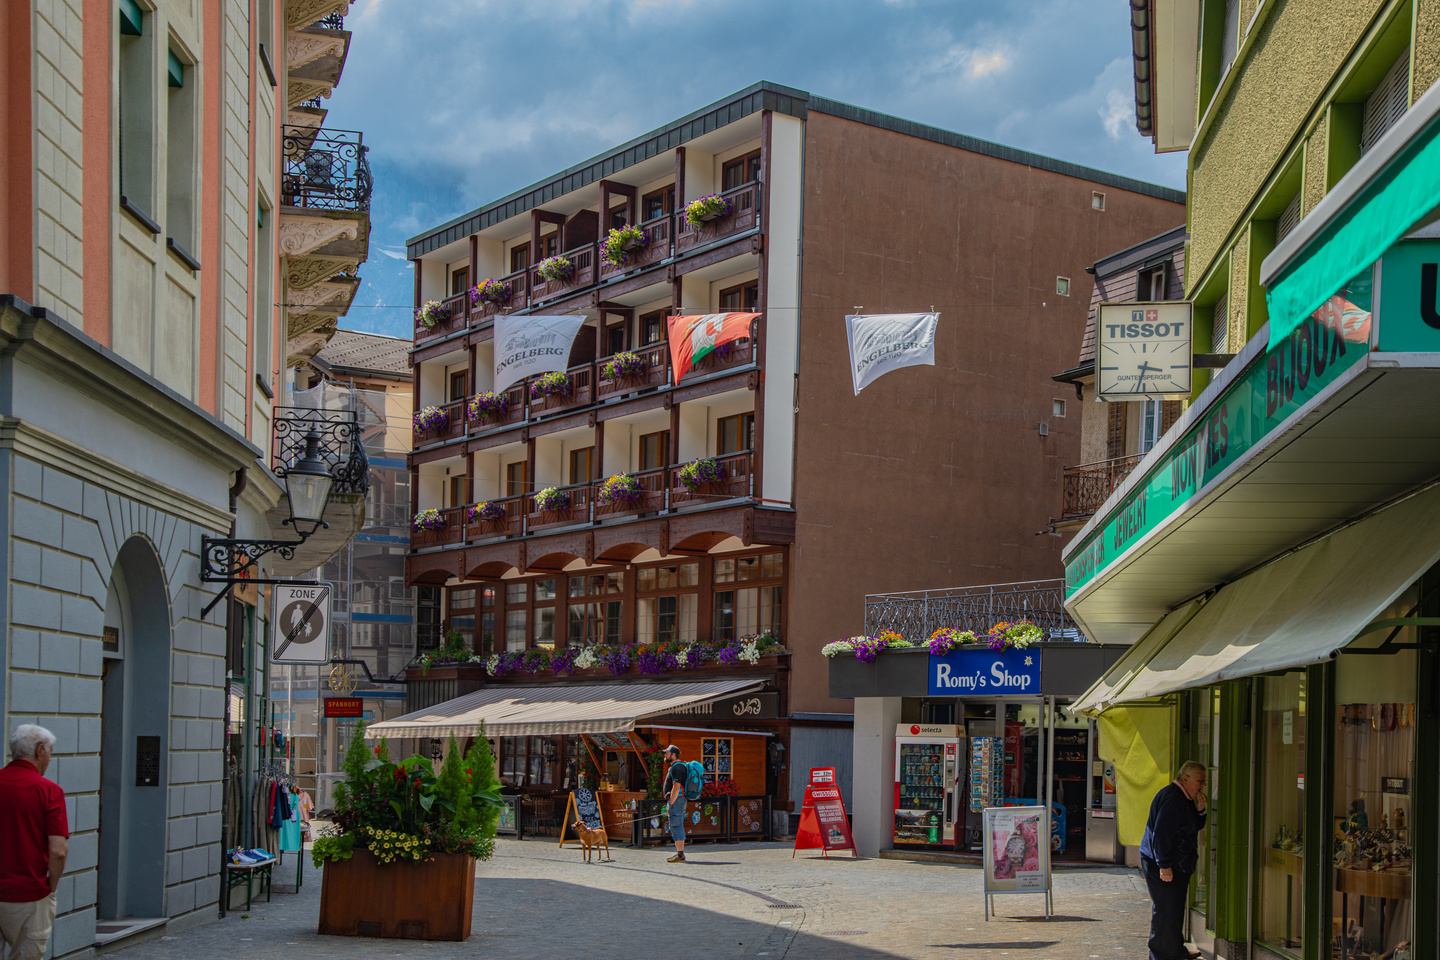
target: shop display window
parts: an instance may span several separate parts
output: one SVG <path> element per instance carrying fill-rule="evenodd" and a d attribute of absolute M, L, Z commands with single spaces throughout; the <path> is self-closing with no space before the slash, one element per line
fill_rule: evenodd
<path fill-rule="evenodd" d="M 1414 689 L 1417 664 L 1410 650 L 1390 655 L 1352 655 L 1342 657 L 1336 665 L 1334 792 L 1330 802 L 1334 879 L 1331 956 L 1340 960 L 1352 958 L 1410 959 L 1412 932 L 1411 834 L 1416 716 Z"/>
<path fill-rule="evenodd" d="M 1302 943 L 1304 787 L 1305 783 L 1306 699 L 1305 673 L 1297 671 L 1265 679 L 1260 690 L 1259 763 L 1259 833 L 1264 846 L 1257 889 L 1257 932 L 1259 939 L 1276 948 L 1299 955 Z"/>
<path fill-rule="evenodd" d="M 1189 725 L 1190 729 L 1190 755 L 1176 760 L 1176 767 L 1185 759 L 1195 759 L 1207 766 L 1209 797 L 1215 797 L 1218 791 L 1219 757 L 1220 690 L 1216 688 L 1194 690 L 1190 697 Z M 1197 837 L 1197 868 L 1191 891 L 1191 908 L 1208 918 L 1214 917 L 1213 878 L 1215 871 L 1215 852 L 1217 848 L 1218 817 L 1211 815 Z"/>

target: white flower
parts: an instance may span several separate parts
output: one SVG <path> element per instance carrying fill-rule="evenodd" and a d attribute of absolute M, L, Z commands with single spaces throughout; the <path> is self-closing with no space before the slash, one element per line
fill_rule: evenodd
<path fill-rule="evenodd" d="M 591 668 L 599 665 L 599 661 L 594 648 L 588 646 L 578 654 L 575 661 L 576 668 Z"/>
<path fill-rule="evenodd" d="M 688 645 L 676 654 L 676 658 L 678 665 L 682 668 L 688 667 L 688 663 L 689 655 L 693 645 Z"/>
<path fill-rule="evenodd" d="M 484 661 L 486 670 L 490 675 L 495 676 L 498 672 L 500 661 L 500 654 L 493 654 Z"/>
<path fill-rule="evenodd" d="M 758 644 L 754 641 L 747 641 L 742 646 L 739 656 L 742 659 L 752 664 L 756 664 L 760 658 L 760 652 L 758 648 Z"/>
<path fill-rule="evenodd" d="M 851 638 L 853 639 L 833 642 L 825 645 L 822 649 L 822 655 L 828 658 L 833 658 L 842 654 L 849 654 L 854 652 L 854 639 L 864 639 L 862 638 Z"/>

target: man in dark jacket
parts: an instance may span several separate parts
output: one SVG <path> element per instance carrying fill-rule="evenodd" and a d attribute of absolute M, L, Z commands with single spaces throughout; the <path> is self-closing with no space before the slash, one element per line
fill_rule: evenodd
<path fill-rule="evenodd" d="M 1197 864 L 1197 835 L 1206 823 L 1207 796 L 1204 791 L 1207 784 L 1206 766 L 1194 761 L 1186 761 L 1180 768 L 1176 779 L 1159 791 L 1152 802 L 1140 849 L 1142 870 L 1152 901 L 1151 931 L 1148 943 L 1150 960 L 1182 960 L 1199 957 L 1199 951 L 1187 949 L 1183 936 L 1183 923 L 1188 896 L 1188 886 Z"/>

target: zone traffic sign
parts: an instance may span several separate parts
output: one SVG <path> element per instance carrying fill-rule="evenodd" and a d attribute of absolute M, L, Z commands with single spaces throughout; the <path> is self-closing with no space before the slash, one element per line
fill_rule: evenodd
<path fill-rule="evenodd" d="M 328 583 L 278 584 L 273 586 L 274 598 L 271 623 L 271 662 L 290 664 L 321 664 L 330 662 L 330 626 L 332 585 Z"/>

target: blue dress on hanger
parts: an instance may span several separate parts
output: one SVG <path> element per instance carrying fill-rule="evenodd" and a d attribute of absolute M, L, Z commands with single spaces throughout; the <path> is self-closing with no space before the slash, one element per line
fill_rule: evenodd
<path fill-rule="evenodd" d="M 290 817 L 281 823 L 280 832 L 279 846 L 282 851 L 299 851 L 303 849 L 302 832 L 299 804 L 292 794 L 290 801 Z"/>

